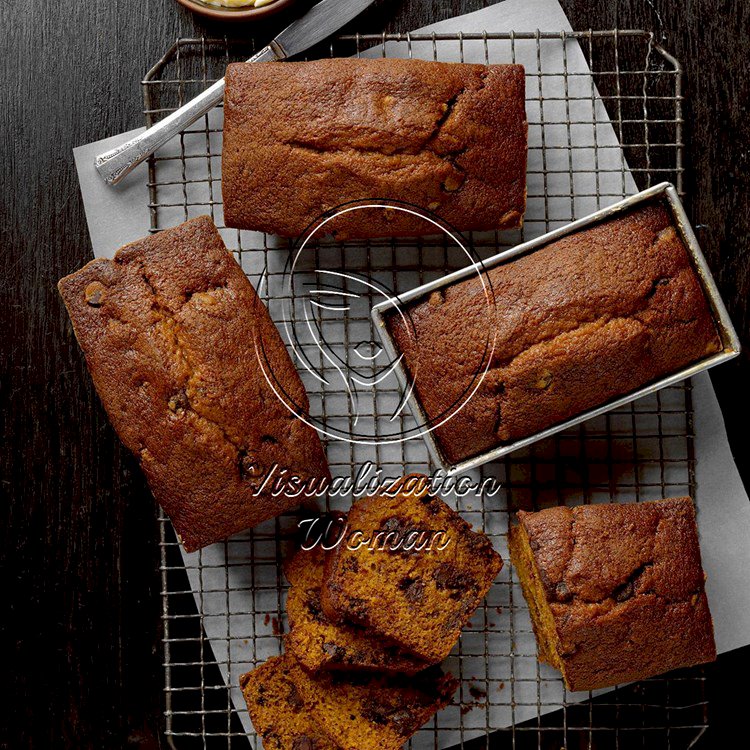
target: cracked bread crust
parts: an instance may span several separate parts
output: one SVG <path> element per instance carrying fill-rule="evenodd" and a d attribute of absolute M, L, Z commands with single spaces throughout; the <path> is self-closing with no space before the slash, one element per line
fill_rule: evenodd
<path fill-rule="evenodd" d="M 369 632 L 366 628 L 348 623 L 332 623 L 322 611 L 321 596 L 325 558 L 325 552 L 319 546 L 310 550 L 298 550 L 285 564 L 285 573 L 291 585 L 287 599 L 287 610 L 290 629 L 285 638 L 285 646 L 307 671 L 316 672 L 320 670 L 355 670 L 412 675 L 426 668 L 428 664 L 404 651 L 397 645 L 388 643 L 382 636 Z"/>
<path fill-rule="evenodd" d="M 265 748 L 301 750 L 297 745 L 289 744 L 288 738 L 300 732 L 298 723 L 303 716 L 307 726 L 311 724 L 343 750 L 399 750 L 416 731 L 438 711 L 448 705 L 459 684 L 456 679 L 434 667 L 408 679 L 371 674 L 322 672 L 313 675 L 304 671 L 290 653 L 271 658 L 260 667 L 242 677 L 240 681 L 254 726 L 263 737 Z M 284 739 L 286 744 L 266 744 L 269 733 Z M 258 707 L 258 696 L 262 699 L 270 695 L 272 699 Z M 281 695 L 291 694 L 290 698 L 277 699 Z M 316 750 L 327 746 L 313 745 Z M 281 690 L 274 687 L 281 684 Z"/>
<path fill-rule="evenodd" d="M 413 380 L 422 408 L 434 425 L 454 411 L 477 384 L 477 374 L 488 371 L 464 407 L 433 431 L 447 461 L 454 464 L 498 446 L 527 437 L 621 396 L 722 349 L 704 292 L 664 204 L 656 202 L 561 239 L 489 271 L 486 276 L 491 285 L 490 304 L 477 277 L 460 282 L 406 308 L 410 324 L 404 325 L 401 315 L 391 315 L 386 322 Z"/>
<path fill-rule="evenodd" d="M 373 552 L 369 546 L 339 545 L 327 554 L 321 600 L 324 613 L 334 622 L 349 621 L 364 625 L 431 664 L 446 658 L 459 638 L 461 631 L 481 603 L 503 564 L 487 536 L 476 531 L 439 498 L 427 493 L 427 478 L 412 474 L 404 478 L 391 496 L 366 497 L 355 502 L 348 514 L 348 527 L 366 538 L 381 540 Z M 446 532 L 446 536 L 435 538 L 431 549 L 383 549 L 388 534 L 400 534 L 403 540 L 411 530 Z"/>
<path fill-rule="evenodd" d="M 706 599 L 694 507 L 689 497 L 641 503 L 584 505 L 573 508 L 555 507 L 534 513 L 518 512 L 519 525 L 511 529 L 510 547 L 512 564 L 517 568 L 531 610 L 541 658 L 561 670 L 569 690 L 590 690 L 642 679 L 675 669 L 715 660 L 716 656 L 712 620 Z M 545 612 L 551 616 L 551 623 L 545 620 Z"/>
<path fill-rule="evenodd" d="M 240 684 L 254 728 L 262 738 L 264 750 L 338 750 L 339 746 L 320 728 L 315 718 L 306 708 L 297 685 L 298 667 L 289 656 L 271 657 L 252 672 L 244 674 L 240 679 Z"/>
<path fill-rule="evenodd" d="M 307 406 L 305 390 L 266 308 L 227 249 L 210 217 L 200 217 L 120 249 L 113 260 L 97 259 L 58 283 L 98 394 L 120 439 L 137 457 L 155 497 L 169 515 L 185 549 L 189 552 L 254 526 L 298 504 L 298 500 L 265 492 L 255 496 L 265 471 L 276 463 L 306 478 L 330 476 L 318 434 L 284 406 L 266 381 L 258 356 L 266 356 L 266 368 L 296 404 Z"/>
<path fill-rule="evenodd" d="M 519 228 L 525 210 L 527 135 L 524 68 L 518 64 L 489 66 L 392 59 L 376 60 L 349 58 L 295 63 L 232 64 L 227 67 L 222 172 L 224 216 L 227 226 L 264 231 L 288 237 L 299 237 L 311 223 L 327 211 L 350 201 L 381 199 L 401 201 L 432 211 L 460 231 Z M 436 234 L 435 226 L 401 211 L 357 210 L 326 225 L 339 239 Z"/>

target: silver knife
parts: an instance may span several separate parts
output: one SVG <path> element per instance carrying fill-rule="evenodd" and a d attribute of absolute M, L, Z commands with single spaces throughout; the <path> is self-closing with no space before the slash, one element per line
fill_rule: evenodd
<path fill-rule="evenodd" d="M 114 149 L 96 156 L 95 168 L 108 184 L 116 184 L 135 167 L 166 142 L 204 115 L 223 100 L 225 79 L 221 79 L 189 102 L 138 136 Z M 374 0 L 322 0 L 281 32 L 269 44 L 248 60 L 248 62 L 280 61 L 306 50 L 329 36 L 355 17 L 371 4 Z"/>

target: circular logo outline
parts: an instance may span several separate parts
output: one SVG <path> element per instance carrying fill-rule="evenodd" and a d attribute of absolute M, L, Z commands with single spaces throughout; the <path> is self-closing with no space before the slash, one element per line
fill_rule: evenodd
<path fill-rule="evenodd" d="M 403 365 L 408 387 L 401 393 L 398 407 L 389 421 L 398 417 L 412 395 L 417 400 L 420 414 L 414 427 L 399 435 L 385 436 L 346 433 L 328 427 L 309 413 L 309 405 L 304 409 L 290 396 L 274 374 L 262 341 L 258 341 L 257 329 L 254 338 L 254 348 L 266 382 L 287 410 L 324 437 L 362 445 L 390 445 L 408 441 L 432 432 L 450 420 L 465 407 L 480 387 L 492 365 L 497 333 L 495 326 L 490 326 L 492 341 L 489 348 L 486 341 L 482 359 L 484 365 L 456 400 L 435 417 L 430 417 L 425 413 L 415 389 L 416 377 Z M 283 271 L 289 280 L 289 293 L 282 295 L 285 305 L 293 305 L 294 299 L 293 286 L 294 272 L 301 254 L 320 230 L 337 217 L 359 210 L 386 209 L 401 211 L 425 220 L 450 238 L 463 252 L 472 265 L 476 270 L 488 307 L 494 311 L 495 303 L 491 280 L 486 273 L 483 260 L 473 255 L 460 233 L 443 219 L 407 202 L 388 199 L 366 199 L 347 202 L 327 211 L 309 224 L 292 249 Z M 286 308 L 283 321 L 287 339 L 295 356 L 312 376 L 324 385 L 329 383 L 317 373 L 306 355 L 291 322 L 292 316 Z M 388 289 L 374 280 L 366 280 L 337 271 L 330 273 L 362 283 L 374 289 L 392 303 L 399 303 L 399 295 L 392 296 Z M 384 366 L 387 374 L 369 384 L 373 386 L 394 370 L 403 357 L 401 352 L 395 363 Z M 414 327 L 411 318 L 395 304 L 394 308 L 411 331 Z M 318 343 L 319 350 L 339 373 L 346 384 L 343 374 Z M 265 268 L 259 281 L 259 290 L 267 285 L 268 268 Z M 335 355 L 343 365 L 350 369 L 350 365 Z M 455 404 L 462 399 L 460 406 L 456 409 Z"/>

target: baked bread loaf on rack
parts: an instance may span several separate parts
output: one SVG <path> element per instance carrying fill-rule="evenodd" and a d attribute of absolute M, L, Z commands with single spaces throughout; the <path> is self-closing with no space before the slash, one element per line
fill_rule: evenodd
<path fill-rule="evenodd" d="M 385 495 L 361 498 L 353 504 L 348 516 L 349 528 L 361 535 L 362 545 L 340 544 L 327 553 L 321 600 L 324 613 L 334 622 L 355 622 L 396 643 L 428 663 L 437 663 L 446 658 L 459 638 L 460 632 L 482 601 L 503 564 L 487 536 L 476 531 L 439 498 L 429 493 L 426 477 L 411 474 Z"/>
<path fill-rule="evenodd" d="M 428 664 L 407 652 L 364 627 L 344 622 L 336 624 L 330 621 L 321 610 L 321 594 L 325 557 L 324 549 L 316 546 L 310 550 L 299 550 L 285 564 L 285 574 L 291 585 L 287 599 L 287 611 L 290 630 L 285 637 L 285 646 L 306 670 L 313 672 L 321 670 L 346 670 L 374 671 L 411 675 L 426 668 Z"/>
<path fill-rule="evenodd" d="M 500 230 L 520 227 L 525 209 L 527 142 L 524 68 L 519 65 L 478 65 L 411 60 L 346 58 L 287 63 L 235 63 L 227 67 L 222 160 L 222 188 L 225 225 L 291 237 L 298 237 L 325 212 L 352 201 L 390 200 L 404 202 L 434 213 L 459 230 Z M 340 239 L 435 234 L 441 231 L 422 219 L 400 210 L 358 210 L 335 219 L 325 227 Z"/>
<path fill-rule="evenodd" d="M 323 672 L 313 675 L 303 670 L 292 656 L 287 653 L 268 660 L 257 669 L 243 676 L 240 682 L 254 726 L 263 739 L 265 748 L 280 748 L 297 750 L 308 747 L 328 749 L 319 738 L 321 733 L 333 741 L 333 746 L 346 750 L 399 750 L 417 730 L 437 712 L 449 703 L 458 686 L 457 680 L 434 667 L 407 679 L 370 674 Z"/>
<path fill-rule="evenodd" d="M 671 670 L 711 661 L 716 658 L 712 621 L 704 588 L 704 580 L 693 503 L 689 497 L 650 502 L 553 507 L 534 513 L 518 512 L 518 525 L 511 527 L 509 538 L 510 555 L 528 604 L 537 641 L 539 660 L 559 668 L 570 691 L 587 691 L 646 678 Z"/>
<path fill-rule="evenodd" d="M 560 239 L 487 271 L 488 295 L 477 277 L 456 283 L 406 307 L 405 316 L 389 315 L 386 324 L 403 358 L 423 410 L 436 427 L 434 434 L 447 463 L 455 464 L 506 443 L 525 438 L 632 391 L 721 350 L 721 344 L 707 300 L 687 252 L 665 205 L 655 202 Z"/>
<path fill-rule="evenodd" d="M 304 388 L 268 311 L 227 249 L 210 217 L 200 217 L 120 249 L 112 261 L 98 258 L 58 284 L 100 398 L 119 437 L 138 459 L 155 497 L 168 514 L 186 551 L 192 551 L 276 516 L 299 503 L 297 499 L 260 490 L 265 475 L 275 464 L 303 478 L 329 478 L 326 460 L 318 435 L 281 402 L 266 380 L 267 373 L 296 405 L 306 410 L 308 401 Z"/>

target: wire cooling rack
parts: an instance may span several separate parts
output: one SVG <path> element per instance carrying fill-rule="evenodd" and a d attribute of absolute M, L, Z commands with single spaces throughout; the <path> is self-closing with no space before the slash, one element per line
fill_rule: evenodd
<path fill-rule="evenodd" d="M 520 61 L 526 65 L 529 125 L 528 216 L 523 232 L 469 235 L 469 245 L 480 258 L 585 214 L 655 182 L 671 180 L 681 192 L 683 173 L 681 68 L 646 32 L 628 30 L 560 33 L 353 36 L 341 38 L 310 56 L 393 55 L 492 63 Z M 453 703 L 414 738 L 413 747 L 611 748 L 692 746 L 708 725 L 703 670 L 692 669 L 592 696 L 567 693 L 557 672 L 537 663 L 529 617 L 513 569 L 507 564 L 446 665 L 462 681 Z M 175 747 L 262 747 L 250 730 L 237 687 L 240 674 L 282 650 L 280 635 L 285 631 L 283 559 L 295 526 L 295 515 L 286 516 L 199 553 L 183 556 L 167 518 L 161 515 L 161 553 L 166 734 Z M 672 387 L 482 468 L 474 478 L 494 477 L 503 485 L 494 498 L 446 498 L 475 526 L 484 530 L 507 561 L 506 533 L 511 513 L 518 508 L 538 508 L 560 503 L 644 500 L 695 493 L 691 386 Z M 296 323 L 283 270 L 292 245 L 264 235 L 224 229 L 221 208 L 221 111 L 217 109 L 149 161 L 151 231 L 157 231 L 199 214 L 210 213 L 282 330 Z M 315 244 L 311 263 L 375 280 L 397 294 L 462 266 L 467 261 L 445 241 L 423 240 Z M 143 81 L 146 122 L 152 124 L 223 75 L 226 63 L 248 58 L 254 51 L 251 45 L 208 39 L 179 39 Z M 388 476 L 432 471 L 425 445 L 419 439 L 392 445 L 364 445 L 338 440 L 326 441 L 333 476 L 349 476 L 371 460 Z M 348 366 L 354 342 L 376 340 L 368 315 L 373 293 L 364 293 L 346 314 L 319 311 L 318 323 L 326 333 L 327 345 Z M 322 383 L 300 367 L 310 397 L 312 414 L 335 431 L 351 428 L 352 414 L 341 384 L 333 377 Z M 376 437 L 399 394 L 395 384 L 381 383 L 358 394 L 365 427 Z M 306 357 L 327 376 L 327 362 L 312 345 Z M 402 429 L 410 417 L 401 413 Z"/>

